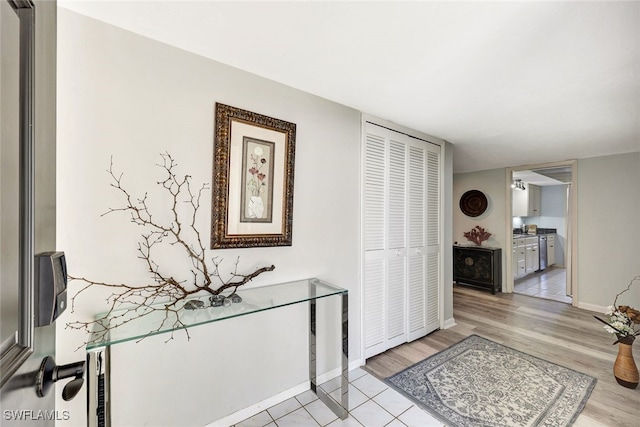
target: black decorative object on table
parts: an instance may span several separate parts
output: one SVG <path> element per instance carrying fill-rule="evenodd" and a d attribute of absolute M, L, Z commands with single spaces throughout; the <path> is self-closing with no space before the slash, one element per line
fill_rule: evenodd
<path fill-rule="evenodd" d="M 453 246 L 453 279 L 456 283 L 480 288 L 490 290 L 494 295 L 496 291 L 501 291 L 502 284 L 501 249 L 496 248 L 473 246 Z"/>
<path fill-rule="evenodd" d="M 216 295 L 209 297 L 210 302 L 212 307 L 216 307 L 223 306 L 223 303 L 225 298 L 223 295 L 217 294 L 219 295 Z"/>
<path fill-rule="evenodd" d="M 205 307 L 204 306 L 204 302 L 197 300 L 189 300 L 191 301 L 187 301 L 184 305 L 185 310 L 193 310 L 201 308 Z"/>
<path fill-rule="evenodd" d="M 242 298 L 235 293 L 227 297 L 223 295 L 218 294 L 210 297 L 209 300 L 212 307 L 229 306 L 233 303 L 238 303 L 242 302 Z"/>

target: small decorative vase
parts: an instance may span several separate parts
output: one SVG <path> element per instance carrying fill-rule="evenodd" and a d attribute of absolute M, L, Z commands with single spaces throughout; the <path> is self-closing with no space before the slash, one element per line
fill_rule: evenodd
<path fill-rule="evenodd" d="M 639 373 L 632 352 L 632 347 L 635 337 L 633 336 L 628 336 L 624 337 L 619 337 L 618 352 L 613 369 L 616 381 L 621 385 L 628 388 L 635 389 L 639 383 Z"/>

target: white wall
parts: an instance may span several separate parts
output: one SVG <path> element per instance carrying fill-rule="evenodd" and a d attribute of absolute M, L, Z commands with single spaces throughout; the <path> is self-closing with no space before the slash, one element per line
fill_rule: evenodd
<path fill-rule="evenodd" d="M 144 284 L 149 276 L 135 251 L 141 230 L 130 223 L 126 215 L 102 215 L 107 209 L 121 206 L 122 201 L 111 187 L 107 170 L 112 155 L 117 172 L 123 172 L 123 184 L 137 197 L 147 192 L 159 218 L 168 211 L 160 207 L 162 199 L 154 184 L 159 177 L 159 153 L 168 152 L 178 161 L 180 174 L 190 174 L 194 183 L 211 182 L 212 170 L 215 101 L 297 123 L 292 247 L 210 251 L 212 256 L 222 256 L 228 273 L 239 255 L 241 273 L 274 263 L 276 270 L 257 277 L 252 286 L 316 277 L 349 289 L 350 362 L 361 361 L 360 343 L 360 112 L 59 8 L 58 61 L 58 248 L 66 252 L 70 274 L 107 282 Z M 179 333 L 165 345 L 166 336 L 151 337 L 139 343 L 126 343 L 113 348 L 113 386 L 112 409 L 115 425 L 203 425 L 300 386 L 307 378 L 307 306 L 300 305 L 189 330 L 192 340 Z M 66 322 L 90 319 L 106 309 L 107 293 L 93 290 L 76 300 L 76 311 L 65 313 L 58 325 L 57 362 L 68 363 L 84 356 L 81 347 L 87 338 L 84 333 L 63 328 Z M 86 403 L 82 395 L 71 402 L 58 401 L 58 410 L 69 410 L 72 418 L 64 425 L 85 425 Z M 443 316 L 452 324 L 451 257 L 445 252 Z M 451 201 L 451 144 L 444 144 L 444 201 Z M 208 193 L 202 200 L 202 210 L 197 225 L 208 242 L 211 203 Z M 320 344 L 335 341 L 338 323 L 323 320 L 320 328 L 333 328 L 320 337 Z M 448 204 L 443 213 L 445 248 L 451 245 L 451 212 Z M 186 268 L 187 259 L 176 257 L 160 264 L 177 271 Z M 321 359 L 320 372 L 333 368 L 328 356 Z M 338 319 L 337 307 L 327 302 L 328 315 Z M 70 282 L 71 296 L 83 285 L 79 281 Z M 330 349 L 337 356 L 341 349 Z"/>
<path fill-rule="evenodd" d="M 505 257 L 506 239 L 512 236 L 505 236 L 505 196 L 506 180 L 504 170 L 498 169 L 468 173 L 453 174 L 453 244 L 473 244 L 462 235 L 479 225 L 492 234 L 489 240 L 484 242 L 482 246 L 497 247 L 502 248 L 502 252 L 503 290 L 506 285 L 504 278 L 506 265 Z M 468 190 L 481 190 L 487 198 L 488 204 L 487 211 L 478 217 L 468 217 L 460 209 L 459 202 L 462 195 Z"/>
<path fill-rule="evenodd" d="M 584 305 L 607 306 L 613 304 L 615 295 L 625 289 L 633 277 L 640 276 L 640 228 L 638 224 L 640 209 L 640 152 L 578 160 L 578 261 L 579 301 Z M 640 308 L 640 281 L 636 281 L 630 292 L 625 293 L 618 302 Z"/>
<path fill-rule="evenodd" d="M 297 124 L 295 181 L 292 247 L 211 251 L 211 256 L 223 256 L 227 273 L 240 255 L 240 272 L 250 272 L 259 267 L 274 264 L 277 270 L 258 277 L 252 285 L 264 285 L 315 276 L 350 290 L 350 360 L 360 359 L 359 237 L 360 112 L 72 13 L 59 8 L 58 59 L 58 249 L 65 250 L 70 274 L 109 282 L 139 284 L 149 281 L 143 263 L 135 257 L 140 229 L 130 223 L 126 215 L 99 216 L 109 208 L 122 206 L 117 192 L 110 188 L 107 172 L 111 155 L 126 187 L 138 197 L 148 190 L 155 207 L 159 196 L 154 183 L 159 177 L 159 153 L 167 151 L 178 160 L 179 173 L 192 175 L 194 184 L 212 181 L 214 102 L 220 102 Z M 114 425 L 161 425 L 169 420 L 184 425 L 203 425 L 298 385 L 307 378 L 306 307 L 302 306 L 192 331 L 192 340 L 187 343 L 181 335 L 166 345 L 159 337 L 114 348 Z M 77 300 L 75 314 L 68 311 L 58 323 L 57 362 L 66 363 L 85 357 L 81 350 L 73 352 L 87 338 L 83 333 L 63 328 L 67 321 L 87 319 L 106 309 L 105 293 L 91 292 Z M 83 395 L 71 402 L 58 401 L 58 410 L 71 410 L 69 425 L 84 425 L 85 404 Z M 210 214 L 210 194 L 205 194 L 197 225 L 208 243 Z M 182 269 L 188 260 L 177 257 L 173 266 L 167 262 L 161 267 Z M 70 283 L 71 295 L 83 285 L 76 281 Z"/>
<path fill-rule="evenodd" d="M 442 198 L 443 208 L 443 218 L 444 238 L 442 244 L 442 251 L 444 259 L 443 268 L 443 309 L 442 318 L 445 323 L 444 327 L 448 328 L 455 325 L 455 321 L 453 313 L 453 270 L 452 251 L 448 250 L 453 246 L 453 228 L 455 208 L 453 204 L 454 197 L 453 194 L 454 183 L 453 174 L 453 148 L 451 144 L 447 142 L 444 147 L 445 148 L 444 165 L 444 186 Z"/>

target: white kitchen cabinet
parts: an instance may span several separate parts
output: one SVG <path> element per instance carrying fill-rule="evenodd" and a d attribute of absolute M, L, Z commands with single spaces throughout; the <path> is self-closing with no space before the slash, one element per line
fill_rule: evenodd
<path fill-rule="evenodd" d="M 550 266 L 555 264 L 556 263 L 555 254 L 555 234 L 549 234 L 547 237 L 547 266 Z"/>
<path fill-rule="evenodd" d="M 539 269 L 539 241 L 538 236 L 533 236 L 525 238 L 525 274 L 529 274 L 534 272 Z"/>
<path fill-rule="evenodd" d="M 529 184 L 529 197 L 528 216 L 541 216 L 541 187 L 535 185 Z"/>
<path fill-rule="evenodd" d="M 512 189 L 512 205 L 513 211 L 512 213 L 514 217 L 522 217 L 541 216 L 541 187 L 531 184 L 525 183 L 526 190 L 522 190 Z"/>
<path fill-rule="evenodd" d="M 512 258 L 511 256 L 512 264 L 512 274 L 514 279 L 518 277 L 518 273 L 517 268 L 518 268 L 517 261 L 517 239 L 514 238 L 512 244 Z"/>
<path fill-rule="evenodd" d="M 526 243 L 525 238 L 513 238 L 512 266 L 514 278 L 518 278 L 522 277 L 526 275 Z"/>
<path fill-rule="evenodd" d="M 528 191 L 526 190 L 512 189 L 512 208 L 513 210 L 512 215 L 515 217 L 522 217 L 527 216 L 528 206 Z"/>
<path fill-rule="evenodd" d="M 539 238 L 536 236 L 532 237 L 526 237 L 526 257 L 525 261 L 527 274 L 537 271 L 539 268 Z"/>

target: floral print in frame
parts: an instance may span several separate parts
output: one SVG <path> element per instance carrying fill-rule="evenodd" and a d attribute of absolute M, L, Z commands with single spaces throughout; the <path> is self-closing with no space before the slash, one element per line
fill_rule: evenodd
<path fill-rule="evenodd" d="M 292 246 L 294 167 L 296 133 L 296 124 L 216 102 L 215 109 L 215 125 L 211 231 L 211 249 L 287 246 Z"/>
<path fill-rule="evenodd" d="M 247 137 L 243 137 L 243 156 L 242 154 L 243 165 L 242 183 L 241 188 L 242 194 L 240 198 L 241 206 L 240 222 L 272 222 L 273 206 L 273 186 L 274 142 L 259 140 Z"/>

